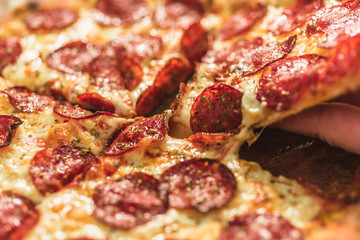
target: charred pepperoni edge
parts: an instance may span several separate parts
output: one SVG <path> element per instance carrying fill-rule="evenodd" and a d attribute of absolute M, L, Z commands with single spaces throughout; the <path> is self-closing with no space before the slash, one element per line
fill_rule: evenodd
<path fill-rule="evenodd" d="M 0 76 L 2 76 L 2 71 L 7 65 L 15 63 L 18 58 L 22 52 L 22 49 L 20 44 L 18 40 L 14 38 L 0 38 Z"/>
<path fill-rule="evenodd" d="M 185 30 L 181 39 L 181 49 L 184 54 L 190 62 L 200 61 L 201 59 L 206 53 L 208 49 L 208 37 L 207 32 L 202 26 L 199 22 L 191 25 Z"/>
<path fill-rule="evenodd" d="M 17 127 L 23 123 L 20 119 L 14 116 L 6 115 L 0 115 L 0 148 L 5 147 L 10 145 L 12 139 L 12 135 L 13 135 Z"/>
<path fill-rule="evenodd" d="M 193 71 L 193 67 L 185 59 L 179 58 L 171 58 L 167 63 L 158 73 L 155 79 L 153 84 L 144 91 L 140 96 L 137 101 L 136 107 L 136 111 L 139 115 L 144 116 L 146 115 L 168 97 L 177 89 L 181 82 L 184 82 L 190 75 Z"/>
<path fill-rule="evenodd" d="M 221 40 L 228 40 L 232 38 L 245 33 L 249 31 L 259 20 L 265 16 L 267 11 L 267 7 L 261 3 L 257 3 L 256 6 L 250 7 L 246 9 L 243 11 L 236 13 L 229 19 L 224 23 L 220 36 Z"/>
<path fill-rule="evenodd" d="M 51 68 L 67 74 L 77 74 L 87 72 L 89 71 L 89 66 L 92 60 L 96 58 L 101 54 L 102 50 L 102 46 L 90 43 L 81 42 L 80 40 L 75 42 L 71 42 L 66 44 L 48 55 L 46 59 L 47 65 Z M 72 51 L 76 50 L 78 54 L 84 54 L 81 59 L 81 63 L 73 66 L 70 63 L 72 62 L 63 62 L 69 60 L 68 57 L 76 58 L 74 52 Z M 66 57 L 66 60 L 61 58 Z M 79 60 L 80 62 L 80 57 Z"/>
<path fill-rule="evenodd" d="M 54 113 L 64 118 L 71 119 L 88 119 L 100 116 L 107 116 L 116 117 L 115 115 L 108 112 L 96 112 L 94 113 L 73 105 L 67 102 L 63 102 L 56 104 L 53 109 Z M 79 111 L 83 112 L 82 113 L 82 114 L 77 115 L 72 112 Z"/>
<path fill-rule="evenodd" d="M 289 32 L 303 25 L 308 21 L 312 14 L 313 14 L 324 6 L 323 0 L 297 0 L 294 5 L 289 8 L 285 9 L 281 15 L 272 20 L 268 28 L 268 30 L 276 35 L 283 34 L 281 33 Z"/>
<path fill-rule="evenodd" d="M 28 88 L 22 87 L 12 87 L 4 90 L 2 92 L 8 95 L 10 102 L 11 103 L 13 107 L 22 112 L 27 113 L 31 113 L 37 111 L 42 111 L 49 107 L 53 107 L 56 103 L 55 99 L 51 97 L 39 95 L 32 92 L 27 89 Z M 27 100 L 31 97 L 31 101 Z"/>
<path fill-rule="evenodd" d="M 57 147 L 47 148 L 37 152 L 31 162 L 29 169 L 29 173 L 35 186 L 42 195 L 49 193 L 53 193 L 58 191 L 70 184 L 77 178 L 83 176 L 94 164 L 98 163 L 98 159 L 87 149 L 80 148 L 75 146 L 67 145 L 63 145 Z"/>
<path fill-rule="evenodd" d="M 242 121 L 242 116 L 241 107 L 243 94 L 238 90 L 228 85 L 220 83 L 211 86 L 203 90 L 201 93 L 195 100 L 190 111 L 190 125 L 193 133 L 200 132 L 212 133 L 229 132 L 234 132 L 238 131 L 238 128 Z"/>
<path fill-rule="evenodd" d="M 94 110 L 99 111 L 106 111 L 112 113 L 116 112 L 115 111 L 115 106 L 108 100 L 102 96 L 97 93 L 84 93 L 77 96 L 77 101 L 79 105 L 86 109 Z"/>
<path fill-rule="evenodd" d="M 223 164 L 217 160 L 211 159 L 191 159 L 177 164 L 166 170 L 161 176 L 160 180 L 162 185 L 169 190 L 169 206 L 174 208 L 183 209 L 191 208 L 203 213 L 225 206 L 233 197 L 235 193 L 237 184 L 234 176 L 230 169 L 229 169 Z M 216 186 L 218 192 L 226 192 L 225 196 L 222 196 L 222 199 L 216 199 L 212 196 L 205 199 L 197 199 L 194 195 L 196 188 L 199 187 L 202 191 L 208 186 L 204 186 L 202 181 L 199 184 L 199 179 L 207 181 L 209 174 L 206 177 L 202 176 L 208 172 L 214 177 L 214 173 L 219 174 L 221 179 L 216 179 L 216 183 L 221 184 Z M 180 195 L 181 199 L 177 199 L 175 206 L 172 198 L 180 197 L 176 195 Z M 214 189 L 206 189 L 207 191 L 206 195 Z M 176 178 L 172 184 L 172 177 Z M 182 201 L 181 206 L 179 206 L 179 201 Z M 183 179 L 187 176 L 187 180 Z M 181 179 L 182 183 L 178 183 Z M 189 182 L 185 181 L 189 180 Z"/>
<path fill-rule="evenodd" d="M 113 227 L 120 229 L 127 230 L 146 223 L 152 220 L 157 215 L 165 213 L 168 207 L 167 198 L 167 193 L 166 189 L 163 189 L 156 178 L 141 172 L 138 172 L 126 175 L 116 182 L 110 183 L 104 183 L 96 187 L 93 197 L 95 208 L 93 214 L 97 219 Z M 125 216 L 123 219 L 118 218 L 120 215 Z"/>
<path fill-rule="evenodd" d="M 260 78 L 256 97 L 258 101 L 266 103 L 266 107 L 278 111 L 284 111 L 290 109 L 291 105 L 297 101 L 306 90 L 313 91 L 315 92 L 319 77 L 320 70 L 326 66 L 326 59 L 318 55 L 313 54 L 305 55 L 287 58 L 280 60 L 268 66 L 264 71 Z M 306 61 L 308 65 L 304 69 L 298 70 L 295 64 L 297 61 Z M 288 72 L 294 73 L 296 71 L 295 75 Z M 299 63 L 303 66 L 303 62 Z"/>
<path fill-rule="evenodd" d="M 167 133 L 167 125 L 166 114 L 156 115 L 150 118 L 144 118 L 137 121 L 126 127 L 116 138 L 111 144 L 104 152 L 105 155 L 110 155 L 115 156 L 124 154 L 142 145 L 148 145 L 154 142 L 162 141 Z"/>
<path fill-rule="evenodd" d="M 101 25 L 106 26 L 117 26 L 121 25 L 126 26 L 133 24 L 138 21 L 145 17 L 148 13 L 146 1 L 142 0 L 128 0 L 124 1 L 104 0 L 98 0 L 95 6 L 96 11 L 94 16 L 96 21 Z M 114 1 L 123 6 L 113 6 Z"/>
<path fill-rule="evenodd" d="M 285 219 L 279 216 L 276 216 L 268 213 L 264 214 L 249 213 L 247 214 L 235 217 L 235 219 L 230 222 L 227 227 L 223 228 L 220 234 L 220 240 L 229 240 L 252 239 L 262 239 L 263 237 L 262 232 L 266 231 L 268 240 L 283 240 L 287 239 L 296 240 L 303 240 L 303 234 L 297 229 L 293 226 Z"/>
<path fill-rule="evenodd" d="M 33 202 L 26 198 L 17 194 L 9 192 L 0 193 L 0 202 L 3 202 L 0 205 L 0 214 L 1 218 L 0 223 L 0 239 L 13 240 L 19 240 L 24 238 L 27 234 L 37 223 L 40 217 L 39 211 L 35 208 L 35 204 Z M 5 198 L 7 200 L 1 200 Z M 6 222 L 11 221 L 13 222 Z"/>
<path fill-rule="evenodd" d="M 62 29 L 67 27 L 73 24 L 78 18 L 77 12 L 67 8 L 53 8 L 55 9 L 38 10 L 28 15 L 25 21 L 27 28 L 34 31 L 39 30 L 49 30 L 47 31 Z"/>
<path fill-rule="evenodd" d="M 199 22 L 205 13 L 205 10 L 203 6 L 200 1 L 196 0 L 167 0 L 165 4 L 161 7 L 156 10 L 153 16 L 153 20 L 155 24 L 159 27 L 164 28 L 186 28 L 188 27 L 195 22 Z M 181 12 L 180 11 L 180 15 L 175 16 L 175 19 L 169 17 L 168 11 L 173 9 L 172 8 L 173 3 L 174 4 L 180 4 L 184 6 L 186 8 L 193 10 L 194 15 L 188 15 L 192 12 L 190 11 L 186 12 L 186 13 Z M 180 21 L 179 21 L 178 17 L 184 17 L 184 13 L 187 17 L 191 19 L 190 24 L 186 25 Z M 160 11 L 164 11 L 165 12 L 160 12 Z"/>

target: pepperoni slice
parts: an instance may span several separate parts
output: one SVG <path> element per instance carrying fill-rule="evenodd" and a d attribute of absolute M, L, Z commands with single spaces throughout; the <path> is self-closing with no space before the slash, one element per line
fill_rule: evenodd
<path fill-rule="evenodd" d="M 251 41 L 238 42 L 227 48 L 210 52 L 202 59 L 206 63 L 216 63 L 225 69 L 224 73 L 220 74 L 222 77 L 226 77 L 230 74 L 235 74 L 240 77 L 255 73 L 271 63 L 284 57 L 292 50 L 295 45 L 297 37 L 296 35 L 289 37 L 286 41 L 279 43 L 277 42 L 265 45 L 262 38 L 257 38 Z"/>
<path fill-rule="evenodd" d="M 12 137 L 13 134 L 18 126 L 22 124 L 22 121 L 18 118 L 14 116 L 4 115 L 0 115 L 0 148 L 10 145 Z"/>
<path fill-rule="evenodd" d="M 31 113 L 37 111 L 42 111 L 46 109 L 47 108 L 54 106 L 56 102 L 53 98 L 46 96 L 42 96 L 31 92 L 27 89 L 23 87 L 13 87 L 5 90 L 3 92 L 7 94 L 10 100 L 10 103 L 18 110 L 22 112 L 29 113 Z"/>
<path fill-rule="evenodd" d="M 165 115 L 157 115 L 150 118 L 144 118 L 128 126 L 121 132 L 104 153 L 107 155 L 120 155 L 137 147 L 141 145 L 147 145 L 153 142 L 157 142 L 163 140 L 167 132 L 167 126 L 166 119 Z"/>
<path fill-rule="evenodd" d="M 208 39 L 207 32 L 202 26 L 200 23 L 193 23 L 189 28 L 184 31 L 181 41 L 181 50 L 182 50 L 184 54 L 190 62 L 200 61 L 201 59 L 206 53 L 208 49 Z"/>
<path fill-rule="evenodd" d="M 34 184 L 41 194 L 52 193 L 59 191 L 60 189 L 69 184 L 77 177 L 86 172 L 97 160 L 95 156 L 86 149 L 68 145 L 59 146 L 51 148 L 47 148 L 36 153 L 30 164 L 29 172 Z"/>
<path fill-rule="evenodd" d="M 185 81 L 189 76 L 192 73 L 193 69 L 188 62 L 181 58 L 171 58 L 168 62 L 159 72 L 156 77 L 153 85 L 149 87 L 142 93 L 137 101 L 136 110 L 137 114 L 143 116 L 147 114 L 173 93 L 179 86 L 181 82 Z"/>
<path fill-rule="evenodd" d="M 340 79 L 345 76 L 351 76 L 357 73 L 359 69 L 360 55 L 360 34 L 357 35 L 346 40 L 339 44 L 333 57 L 329 61 L 325 75 L 322 75 L 320 81 L 323 83 L 330 83 L 336 79 Z"/>
<path fill-rule="evenodd" d="M 188 28 L 192 24 L 200 21 L 205 11 L 201 3 L 197 0 L 169 0 L 163 5 L 158 7 L 154 15 L 153 19 L 156 25 L 162 28 Z"/>
<path fill-rule="evenodd" d="M 101 54 L 102 47 L 94 44 L 81 42 L 73 42 L 69 43 L 58 49 L 47 57 L 47 63 L 49 67 L 57 70 L 64 73 L 74 74 L 88 72 L 90 63 L 97 57 Z"/>
<path fill-rule="evenodd" d="M 53 109 L 55 113 L 64 118 L 71 119 L 87 119 L 99 116 L 109 116 L 113 117 L 116 116 L 108 112 L 96 112 L 94 113 L 86 110 L 82 108 L 77 105 L 73 105 L 67 102 L 63 102 L 55 105 Z"/>
<path fill-rule="evenodd" d="M 95 16 L 96 20 L 99 24 L 107 26 L 116 25 L 116 26 L 121 25 L 126 25 L 124 26 L 130 25 L 140 20 L 148 14 L 146 2 L 143 0 L 98 0 L 95 7 L 99 12 Z"/>
<path fill-rule="evenodd" d="M 115 107 L 111 102 L 100 95 L 96 93 L 85 93 L 78 95 L 77 99 L 80 105 L 85 108 L 88 109 L 101 111 L 105 111 L 113 113 L 115 112 Z"/>
<path fill-rule="evenodd" d="M 267 108 L 279 111 L 288 110 L 301 96 L 306 90 L 311 90 L 316 86 L 319 75 L 318 70 L 326 64 L 326 60 L 318 55 L 311 54 L 296 57 L 286 58 L 272 64 L 265 69 L 259 81 L 259 88 L 257 92 L 257 99 L 260 101 L 265 103 Z"/>
<path fill-rule="evenodd" d="M 111 41 L 108 45 L 111 51 L 115 53 L 118 56 L 122 58 L 136 59 L 140 62 L 144 60 L 148 60 L 155 57 L 159 56 L 163 48 L 163 43 L 161 38 L 153 36 L 147 35 L 124 34 Z"/>
<path fill-rule="evenodd" d="M 339 5 L 338 5 L 318 11 L 312 18 L 312 20 L 308 23 L 306 31 L 307 35 L 310 36 L 316 33 L 325 33 L 325 37 L 319 42 L 319 47 L 330 48 L 335 47 L 338 43 L 350 37 L 357 35 L 360 31 L 360 24 L 358 20 L 360 16 L 360 4 L 355 0 L 351 0 Z"/>
<path fill-rule="evenodd" d="M 178 209 L 183 209 L 192 208 L 200 212 L 205 213 L 211 210 L 224 206 L 231 200 L 235 193 L 236 187 L 236 181 L 232 172 L 223 164 L 217 160 L 207 159 L 194 159 L 178 163 L 167 170 L 161 175 L 161 183 L 168 187 L 169 191 L 169 206 Z"/>
<path fill-rule="evenodd" d="M 14 63 L 22 52 L 21 46 L 18 40 L 14 38 L 0 38 L 0 76 L 2 71 L 7 65 Z"/>
<path fill-rule="evenodd" d="M 133 59 L 127 58 L 121 58 L 117 61 L 119 61 L 119 71 L 120 71 L 123 78 L 124 84 L 126 88 L 127 89 L 131 91 L 135 89 L 141 82 L 143 77 L 143 73 L 142 68 L 139 64 L 138 62 Z"/>
<path fill-rule="evenodd" d="M 308 21 L 311 16 L 317 11 L 324 6 L 323 0 L 297 0 L 294 5 L 289 8 L 285 9 L 281 15 L 273 19 L 270 23 L 268 29 L 271 33 L 272 32 L 277 35 L 287 32 L 291 31 L 301 26 Z"/>
<path fill-rule="evenodd" d="M 165 213 L 167 209 L 167 192 L 160 187 L 158 180 L 151 176 L 144 173 L 137 172 L 132 174 L 126 175 L 117 182 L 107 183 L 102 184 L 97 187 L 93 196 L 95 205 L 94 216 L 99 220 L 113 227 L 120 229 L 130 229 L 136 226 L 149 222 L 157 215 Z"/>
<path fill-rule="evenodd" d="M 243 94 L 233 87 L 223 84 L 216 84 L 203 90 L 203 91 L 195 100 L 190 112 L 190 123 L 193 133 L 200 132 L 212 133 L 229 132 L 233 132 L 237 130 L 242 121 L 241 103 Z"/>
<path fill-rule="evenodd" d="M 193 144 L 196 148 L 204 150 L 212 150 L 214 151 L 223 149 L 224 144 L 227 144 L 232 136 L 234 136 L 232 134 L 214 133 L 208 134 L 210 133 L 200 133 L 200 132 L 190 136 L 187 140 Z"/>
<path fill-rule="evenodd" d="M 92 84 L 101 88 L 105 88 L 110 90 L 112 89 L 117 90 L 121 90 L 125 89 L 124 81 L 122 76 L 119 70 L 119 66 L 118 61 L 114 58 L 107 56 L 101 56 L 90 63 L 90 75 L 92 76 L 91 81 Z"/>
<path fill-rule="evenodd" d="M 223 229 L 220 235 L 220 240 L 255 240 L 259 239 L 274 240 L 302 240 L 303 236 L 301 232 L 293 226 L 285 219 L 281 217 L 270 214 L 259 214 L 251 213 L 237 217 L 229 223 L 227 227 Z"/>
<path fill-rule="evenodd" d="M 23 239 L 26 235 L 37 223 L 39 219 L 39 213 L 34 204 L 28 199 L 20 195 L 8 192 L 2 192 L 0 195 L 0 239 L 9 240 L 16 240 Z"/>
<path fill-rule="evenodd" d="M 88 117 L 92 115 L 94 115 L 95 114 L 91 112 L 81 108 L 79 106 L 75 105 L 75 106 L 67 102 L 63 102 L 55 105 L 53 109 L 55 113 L 63 117 L 67 118 L 76 119 L 80 119 Z"/>
<path fill-rule="evenodd" d="M 69 26 L 75 22 L 78 18 L 78 14 L 74 11 L 70 9 L 64 8 L 55 8 L 57 9 L 40 10 L 36 11 L 29 15 L 26 19 L 26 24 L 29 30 L 53 30 L 62 29 Z"/>
<path fill-rule="evenodd" d="M 257 21 L 264 17 L 267 11 L 267 7 L 261 3 L 257 3 L 256 5 L 247 9 L 243 11 L 241 11 L 233 15 L 230 19 L 226 21 L 222 28 L 221 32 L 220 37 L 223 40 L 228 40 L 239 35 L 243 34 L 248 31 L 254 26 Z"/>

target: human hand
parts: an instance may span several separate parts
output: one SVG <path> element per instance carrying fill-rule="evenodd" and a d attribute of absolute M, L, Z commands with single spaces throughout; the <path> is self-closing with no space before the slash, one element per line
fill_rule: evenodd
<path fill-rule="evenodd" d="M 309 136 L 321 139 L 331 145 L 336 146 L 353 153 L 360 154 L 360 91 L 348 94 L 328 103 L 322 103 L 314 107 L 292 116 L 272 125 L 272 127 Z"/>

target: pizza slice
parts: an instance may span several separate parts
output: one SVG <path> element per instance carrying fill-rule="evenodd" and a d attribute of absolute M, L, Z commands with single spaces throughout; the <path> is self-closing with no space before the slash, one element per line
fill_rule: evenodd
<path fill-rule="evenodd" d="M 243 30 L 231 29 L 236 15 L 223 24 L 223 28 L 218 30 L 218 34 L 209 51 L 197 67 L 196 74 L 187 85 L 183 85 L 179 94 L 174 115 L 170 122 L 173 136 L 185 137 L 197 132 L 217 133 L 222 132 L 238 132 L 242 130 L 243 134 L 252 129 L 267 126 L 274 122 L 321 102 L 334 98 L 348 91 L 357 89 L 359 85 L 359 73 L 358 69 L 360 42 L 357 25 L 359 24 L 356 17 L 359 13 L 359 5 L 357 1 L 350 1 L 335 4 L 327 2 L 311 1 L 299 1 L 279 13 L 269 6 L 267 15 L 258 19 L 259 13 L 258 7 L 247 9 L 242 12 L 250 11 L 254 14 L 246 14 L 248 21 L 252 22 L 252 28 L 250 32 L 245 24 Z M 299 8 L 305 9 L 304 13 L 295 11 Z"/>

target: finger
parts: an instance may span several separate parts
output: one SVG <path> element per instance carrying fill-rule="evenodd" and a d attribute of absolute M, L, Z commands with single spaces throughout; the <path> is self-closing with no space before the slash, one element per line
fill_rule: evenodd
<path fill-rule="evenodd" d="M 350 92 L 335 99 L 330 102 L 338 102 L 347 103 L 356 106 L 360 107 L 360 92 L 358 89 L 357 91 L 351 92 Z"/>
<path fill-rule="evenodd" d="M 309 136 L 322 139 L 329 144 L 360 155 L 360 108 L 342 103 L 324 103 L 283 120 L 271 126 L 276 128 Z"/>

